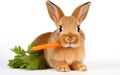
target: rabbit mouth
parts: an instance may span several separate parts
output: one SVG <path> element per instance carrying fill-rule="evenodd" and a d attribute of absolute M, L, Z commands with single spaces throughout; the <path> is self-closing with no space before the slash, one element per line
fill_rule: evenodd
<path fill-rule="evenodd" d="M 71 42 L 68 42 L 68 43 L 64 45 L 64 47 L 69 48 L 74 48 L 79 47 Z"/>
<path fill-rule="evenodd" d="M 67 47 L 72 47 L 72 43 L 70 42 L 68 42 Z"/>

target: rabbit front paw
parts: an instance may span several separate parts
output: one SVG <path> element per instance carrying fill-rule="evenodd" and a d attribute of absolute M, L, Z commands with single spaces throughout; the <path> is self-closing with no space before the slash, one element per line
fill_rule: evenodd
<path fill-rule="evenodd" d="M 70 67 L 71 67 L 71 69 L 79 71 L 87 71 L 87 67 L 83 64 L 79 62 L 76 62 L 72 63 Z"/>
<path fill-rule="evenodd" d="M 71 70 L 70 69 L 68 65 L 60 65 L 55 68 L 57 71 L 63 72 L 67 72 Z"/>

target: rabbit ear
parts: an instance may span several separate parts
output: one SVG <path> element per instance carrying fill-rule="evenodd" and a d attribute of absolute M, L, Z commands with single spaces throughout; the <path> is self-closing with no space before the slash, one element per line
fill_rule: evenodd
<path fill-rule="evenodd" d="M 46 3 L 48 11 L 49 14 L 52 20 L 56 23 L 60 18 L 64 16 L 64 14 L 60 8 L 56 5 L 50 1 L 48 0 L 46 2 Z"/>
<path fill-rule="evenodd" d="M 87 2 L 77 7 L 72 14 L 72 16 L 76 17 L 79 21 L 80 24 L 85 18 L 88 12 L 89 8 L 91 4 L 90 2 Z"/>

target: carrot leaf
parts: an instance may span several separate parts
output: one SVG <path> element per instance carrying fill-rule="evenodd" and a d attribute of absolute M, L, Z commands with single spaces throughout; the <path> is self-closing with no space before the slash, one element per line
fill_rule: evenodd
<path fill-rule="evenodd" d="M 15 54 L 14 59 L 9 60 L 8 66 L 12 68 L 17 68 L 31 70 L 38 70 L 47 69 L 47 64 L 44 58 L 44 56 L 43 51 L 34 51 L 33 52 L 32 47 L 36 46 L 34 45 L 36 44 L 32 43 L 28 46 L 28 48 L 26 52 L 22 47 L 18 46 L 16 46 L 12 49 L 11 49 L 16 55 Z"/>

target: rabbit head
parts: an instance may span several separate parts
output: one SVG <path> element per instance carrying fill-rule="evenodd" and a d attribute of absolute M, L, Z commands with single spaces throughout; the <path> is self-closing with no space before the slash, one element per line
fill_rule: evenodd
<path fill-rule="evenodd" d="M 53 34 L 53 36 L 52 37 L 54 41 L 60 41 L 63 47 L 77 47 L 81 45 L 82 42 L 83 44 L 84 39 L 84 35 L 81 29 L 80 30 L 80 25 L 85 18 L 87 14 L 91 3 L 89 2 L 83 4 L 77 7 L 73 12 L 71 16 L 65 16 L 61 9 L 56 5 L 50 1 L 47 1 L 46 3 L 48 11 L 49 14 L 51 18 L 55 23 L 57 28 Z"/>

